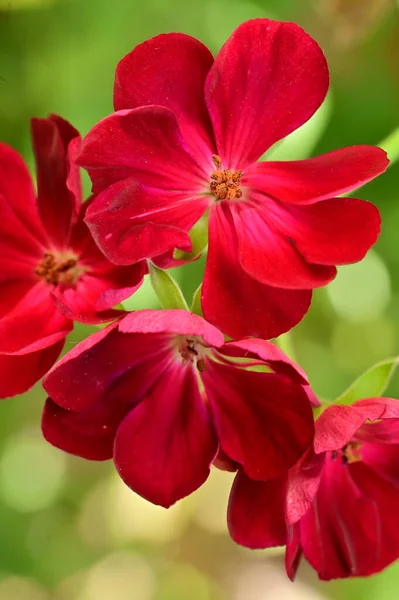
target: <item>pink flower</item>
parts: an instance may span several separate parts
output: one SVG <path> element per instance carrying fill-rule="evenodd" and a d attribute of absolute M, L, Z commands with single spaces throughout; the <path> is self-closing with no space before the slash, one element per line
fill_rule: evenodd
<path fill-rule="evenodd" d="M 42 426 L 45 438 L 54 445 L 68 452 L 93 460 L 113 459 L 119 474 L 126 484 L 149 501 L 167 507 L 197 489 L 208 477 L 210 466 L 219 451 L 231 462 L 238 464 L 255 481 L 278 476 L 294 464 L 311 443 L 314 434 L 312 411 L 307 392 L 307 381 L 304 374 L 277 347 L 258 339 L 225 342 L 221 332 L 198 316 L 182 310 L 146 311 L 132 313 L 82 342 L 58 362 L 44 380 L 44 386 L 50 397 L 44 410 Z"/>
<path fill-rule="evenodd" d="M 36 195 L 29 173 L 21 157 L 10 147 L 0 143 L 0 248 L 2 259 L 0 265 L 0 399 L 26 391 L 52 366 L 62 349 L 65 337 L 73 327 L 73 319 L 92 323 L 110 320 L 122 313 L 110 309 L 132 293 L 139 286 L 146 271 L 146 263 L 142 262 L 128 268 L 118 267 L 108 261 L 97 248 L 83 220 L 86 208 L 82 203 L 79 172 L 73 158 L 80 146 L 79 134 L 69 123 L 54 115 L 46 119 L 32 119 L 32 132 L 37 171 L 38 191 Z"/>
<path fill-rule="evenodd" d="M 380 571 L 399 558 L 399 405 L 399 401 L 387 398 L 374 398 L 360 401 L 351 406 L 329 406 L 315 422 L 314 450 L 290 471 L 289 478 L 283 477 L 267 482 L 255 482 L 242 472 L 237 475 L 230 498 L 229 521 L 231 535 L 238 543 L 251 547 L 268 547 L 287 543 L 286 558 L 287 573 L 293 580 L 302 553 L 323 580 L 356 576 L 366 576 Z"/>
<path fill-rule="evenodd" d="M 336 266 L 360 261 L 378 238 L 380 223 L 379 212 L 372 204 L 356 199 L 335 197 L 356 188 L 385 171 L 389 160 L 380 148 L 365 146 L 348 147 L 312 159 L 294 162 L 256 162 L 266 150 L 306 122 L 321 104 L 328 89 L 328 68 L 320 47 L 296 24 L 257 19 L 241 24 L 228 40 L 215 59 L 202 43 L 184 34 L 162 34 L 138 46 L 117 65 L 114 96 L 115 113 L 98 123 L 84 140 L 79 161 L 89 172 L 97 197 L 88 210 L 86 220 L 98 244 L 113 263 L 126 265 L 177 248 L 187 251 L 192 247 L 187 232 L 209 209 L 209 248 L 202 294 L 203 313 L 207 319 L 233 338 L 251 335 L 266 338 L 277 336 L 295 325 L 308 310 L 312 289 L 329 283 L 336 275 Z"/>

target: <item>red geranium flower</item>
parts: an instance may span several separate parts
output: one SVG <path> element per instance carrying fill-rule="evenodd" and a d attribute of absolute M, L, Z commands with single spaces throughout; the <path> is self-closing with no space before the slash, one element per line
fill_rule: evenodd
<path fill-rule="evenodd" d="M 84 140 L 79 161 L 89 172 L 97 198 L 89 208 L 86 220 L 103 252 L 116 264 L 130 264 L 173 248 L 190 251 L 191 245 L 187 232 L 209 208 L 209 249 L 202 293 L 202 306 L 205 317 L 233 338 L 251 335 L 267 338 L 279 335 L 296 324 L 308 310 L 312 289 L 327 284 L 337 275 L 335 266 L 360 261 L 379 236 L 380 217 L 374 205 L 352 198 L 336 198 L 381 174 L 389 164 L 385 153 L 376 147 L 358 146 L 338 150 L 316 158 L 294 162 L 256 162 L 268 148 L 305 123 L 322 103 L 328 88 L 328 68 L 320 47 L 296 24 L 257 19 L 243 23 L 228 40 L 215 59 L 202 43 L 184 34 L 162 34 L 138 46 L 119 63 L 116 73 L 114 100 L 116 112 L 96 125 Z"/>
<path fill-rule="evenodd" d="M 251 481 L 242 471 L 238 474 L 231 493 L 229 509 L 229 524 L 232 537 L 240 544 L 251 547 L 266 547 L 287 544 L 286 565 L 288 575 L 293 579 L 302 553 L 323 580 L 356 576 L 365 576 L 379 572 L 399 557 L 399 401 L 387 398 L 374 398 L 360 401 L 351 406 L 332 406 L 326 409 L 315 422 L 314 452 L 291 470 L 289 476 L 262 483 Z"/>
<path fill-rule="evenodd" d="M 37 171 L 38 191 L 36 195 L 28 170 L 19 154 L 5 144 L 0 144 L 0 275 L 0 399 L 26 391 L 51 367 L 61 351 L 65 337 L 73 327 L 73 319 L 92 323 L 110 320 L 121 313 L 110 309 L 132 293 L 139 286 L 146 271 L 146 263 L 142 262 L 129 268 L 117 267 L 108 261 L 97 248 L 83 219 L 86 208 L 82 203 L 79 171 L 73 160 L 81 142 L 77 131 L 67 122 L 55 115 L 45 119 L 33 119 L 32 132 Z"/>
<path fill-rule="evenodd" d="M 228 460 L 239 464 L 250 477 L 256 480 L 277 476 L 287 470 L 311 444 L 314 430 L 311 406 L 307 395 L 305 375 L 275 346 L 262 340 L 250 339 L 225 343 L 222 333 L 200 317 L 182 310 L 146 310 L 131 314 L 82 342 L 67 354 L 45 377 L 44 386 L 52 400 L 47 401 L 43 416 L 43 434 L 48 441 L 65 451 L 93 460 L 114 459 L 119 474 L 128 486 L 153 503 L 168 506 L 197 489 L 208 477 L 210 466 L 220 449 Z"/>

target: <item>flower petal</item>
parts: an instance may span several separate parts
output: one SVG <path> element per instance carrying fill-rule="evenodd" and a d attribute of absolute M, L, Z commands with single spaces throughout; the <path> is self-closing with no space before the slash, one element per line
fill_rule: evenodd
<path fill-rule="evenodd" d="M 296 462 L 311 444 L 314 430 L 311 406 L 302 386 L 293 383 L 283 376 L 275 374 L 252 372 L 206 360 L 207 369 L 201 374 L 208 400 L 214 417 L 215 425 L 223 451 L 234 461 L 238 462 L 250 478 L 257 480 L 264 480 L 281 476 Z"/>
<path fill-rule="evenodd" d="M 134 179 L 126 179 L 111 186 L 97 196 L 87 211 L 85 220 L 96 242 L 107 257 L 116 264 L 127 265 L 163 254 L 171 249 L 178 248 L 184 251 L 191 251 L 191 242 L 188 232 L 205 211 L 210 201 L 206 196 L 190 196 L 183 192 L 159 190 L 143 186 Z"/>
<path fill-rule="evenodd" d="M 0 371 L 1 375 L 0 384 L 0 397 L 1 399 L 21 394 L 29 390 L 35 383 L 41 379 L 54 363 L 62 350 L 64 343 L 64 339 L 53 345 L 38 351 L 18 356 L 10 355 L 0 354 Z"/>
<path fill-rule="evenodd" d="M 302 555 L 302 550 L 300 544 L 299 525 L 292 525 L 287 528 L 287 543 L 285 557 L 285 566 L 287 574 L 290 580 L 294 581 L 299 565 Z"/>
<path fill-rule="evenodd" d="M 287 537 L 284 508 L 285 504 L 286 477 L 264 481 L 253 481 L 240 470 L 236 475 L 230 495 L 228 510 L 228 520 L 229 532 L 232 538 L 236 543 L 253 549 L 266 548 L 285 545 Z"/>
<path fill-rule="evenodd" d="M 239 259 L 242 268 L 252 277 L 264 284 L 293 289 L 311 289 L 323 286 L 330 282 L 336 275 L 336 269 L 331 266 L 324 266 L 307 262 L 297 247 L 295 237 L 291 238 L 291 228 L 286 232 L 283 227 L 282 221 L 286 212 L 271 199 L 265 208 L 244 202 L 231 205 L 231 211 L 237 236 Z M 296 235 L 296 230 L 292 229 Z"/>
<path fill-rule="evenodd" d="M 248 275 L 239 264 L 237 253 L 237 238 L 231 218 L 230 210 L 224 202 L 211 208 L 209 227 L 209 248 L 202 291 L 202 307 L 205 318 L 233 338 L 252 336 L 263 338 L 276 337 L 295 326 L 307 312 L 311 301 L 311 290 L 287 290 L 264 285 Z"/>
<path fill-rule="evenodd" d="M 192 157 L 182 136 L 174 113 L 170 109 L 160 106 L 145 106 L 130 110 L 125 110 L 117 112 L 104 119 L 94 126 L 83 140 L 81 153 L 77 162 L 89 172 L 93 185 L 93 192 L 97 194 L 116 182 L 133 177 L 145 185 L 163 190 L 173 190 L 195 192 L 202 189 L 208 182 L 209 177 L 207 172 L 202 170 Z"/>
<path fill-rule="evenodd" d="M 184 136 L 191 148 L 204 155 L 209 160 L 215 149 L 212 129 L 204 99 L 204 87 L 206 77 L 213 63 L 212 54 L 203 44 L 194 38 L 180 33 L 169 33 L 159 35 L 137 46 L 118 63 L 115 76 L 114 101 L 115 110 L 130 109 L 149 104 L 166 106 L 172 110 L 176 116 Z"/>
<path fill-rule="evenodd" d="M 281 201 L 296 204 L 310 204 L 331 198 L 358 188 L 379 175 L 387 169 L 389 162 L 385 151 L 377 147 L 369 146 L 353 146 L 336 150 L 326 154 L 300 161 L 259 162 L 250 166 L 245 173 L 244 183 L 267 194 Z"/>
<path fill-rule="evenodd" d="M 218 442 L 210 421 L 209 415 L 200 395 L 194 370 L 190 367 L 175 363 L 162 376 L 146 398 L 133 410 L 125 418 L 118 430 L 115 442 L 114 459 L 118 472 L 127 485 L 136 492 L 151 502 L 167 507 L 196 490 L 208 477 L 211 463 L 217 452 Z"/>
<path fill-rule="evenodd" d="M 68 242 L 72 222 L 76 218 L 82 201 L 80 188 L 75 189 L 76 195 L 68 186 L 68 179 L 71 173 L 74 181 L 79 178 L 79 169 L 70 159 L 68 152 L 68 147 L 71 141 L 79 137 L 78 131 L 62 118 L 54 115 L 46 119 L 33 118 L 31 122 L 32 141 L 36 164 L 38 195 L 38 205 L 42 221 L 51 242 L 58 248 L 63 248 Z"/>
<path fill-rule="evenodd" d="M 73 322 L 62 315 L 56 308 L 47 284 L 40 282 L 33 286 L 28 292 L 8 314 L 0 320 L 0 352 L 10 354 L 22 354 L 34 352 L 53 345 L 64 338 L 73 329 Z"/>
<path fill-rule="evenodd" d="M 238 27 L 224 45 L 215 60 L 206 81 L 206 99 L 215 133 L 218 149 L 226 168 L 243 168 L 256 160 L 272 145 L 305 123 L 314 113 L 322 102 L 327 92 L 329 80 L 326 60 L 317 43 L 294 23 L 282 23 L 265 19 L 248 20 Z"/>

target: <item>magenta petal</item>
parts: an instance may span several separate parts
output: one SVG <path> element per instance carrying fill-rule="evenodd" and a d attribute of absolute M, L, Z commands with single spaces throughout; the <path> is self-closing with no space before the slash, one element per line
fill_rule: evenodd
<path fill-rule="evenodd" d="M 300 460 L 289 472 L 287 490 L 287 521 L 290 526 L 301 519 L 310 507 L 317 493 L 319 487 L 323 469 L 325 462 L 325 454 L 315 456 L 312 450 Z"/>
<path fill-rule="evenodd" d="M 112 185 L 99 195 L 88 208 L 85 219 L 96 242 L 108 258 L 116 264 L 127 265 L 149 258 L 155 257 L 175 248 L 185 251 L 191 251 L 191 243 L 188 232 L 205 211 L 210 201 L 206 196 L 191 196 L 181 192 L 172 192 L 150 188 L 141 185 L 134 179 L 127 179 Z"/>
<path fill-rule="evenodd" d="M 250 478 L 257 480 L 269 479 L 281 476 L 298 460 L 311 444 L 314 430 L 312 408 L 302 386 L 293 383 L 284 376 L 247 371 L 235 367 L 207 361 L 207 370 L 201 373 L 207 396 L 213 415 L 221 446 L 230 459 L 239 463 Z"/>
<path fill-rule="evenodd" d="M 241 24 L 226 42 L 217 56 L 206 81 L 206 99 L 214 129 L 219 153 L 228 168 L 243 168 L 256 160 L 272 145 L 305 123 L 321 104 L 327 92 L 329 80 L 326 59 L 316 42 L 295 24 L 278 22 L 265 19 L 254 19 Z"/>
<path fill-rule="evenodd" d="M 239 264 L 237 253 L 237 238 L 231 218 L 230 208 L 223 202 L 211 208 L 209 226 L 209 248 L 202 292 L 202 307 L 205 318 L 217 326 L 228 335 L 235 338 L 250 336 L 265 338 L 276 337 L 295 326 L 306 313 L 309 307 L 312 294 L 310 290 L 289 290 L 264 285 L 248 275 Z"/>
<path fill-rule="evenodd" d="M 67 244 L 72 223 L 78 213 L 82 199 L 80 195 L 76 196 L 68 187 L 68 178 L 72 170 L 74 180 L 79 179 L 78 167 L 69 160 L 68 147 L 71 141 L 79 137 L 78 131 L 67 122 L 59 117 L 54 116 L 46 119 L 33 118 L 31 123 L 33 148 L 35 155 L 37 175 L 38 197 L 38 205 L 42 221 L 50 239 L 57 248 L 61 248 Z"/>
<path fill-rule="evenodd" d="M 204 99 L 204 87 L 206 77 L 213 63 L 212 54 L 203 44 L 194 38 L 180 33 L 170 33 L 156 36 L 137 46 L 118 63 L 115 76 L 114 101 L 115 110 L 130 109 L 145 105 L 161 105 L 170 108 L 176 116 L 183 133 L 191 148 L 207 156 L 208 161 L 214 149 L 213 133 Z"/>
<path fill-rule="evenodd" d="M 209 180 L 208 172 L 202 170 L 191 156 L 182 136 L 175 115 L 171 110 L 161 106 L 145 106 L 130 110 L 125 110 L 117 112 L 104 119 L 92 128 L 83 141 L 82 148 L 78 161 L 88 172 L 93 183 L 93 192 L 97 194 L 112 184 L 127 178 L 137 178 L 142 184 L 162 190 L 189 191 L 189 195 L 202 189 Z"/>
<path fill-rule="evenodd" d="M 57 343 L 36 352 L 16 356 L 10 355 L 0 354 L 0 371 L 1 375 L 0 384 L 0 398 L 6 398 L 21 394 L 27 391 L 46 374 L 58 357 L 64 345 L 64 339 Z"/>
<path fill-rule="evenodd" d="M 300 161 L 280 162 L 261 162 L 251 165 L 246 171 L 245 176 L 247 184 L 281 201 L 297 204 L 308 204 L 332 198 L 362 186 L 385 171 L 389 163 L 386 153 L 378 147 L 366 146 L 354 146 L 336 150 L 323 155 Z"/>
<path fill-rule="evenodd" d="M 54 446 L 66 452 L 91 460 L 106 460 L 112 458 L 115 434 L 120 420 L 111 419 L 113 415 L 105 415 L 101 412 L 94 410 L 83 412 L 76 412 L 64 409 L 54 403 L 51 399 L 47 399 L 42 416 L 42 432 L 45 439 Z"/>
<path fill-rule="evenodd" d="M 180 499 L 190 494 L 203 484 L 209 475 L 210 465 L 217 452 L 218 442 L 210 421 L 208 412 L 202 400 L 194 370 L 189 366 L 184 367 L 176 361 L 160 378 L 147 397 L 134 409 L 130 412 L 119 427 L 115 441 L 114 460 L 120 476 L 131 489 L 153 503 L 168 507 Z"/>
<path fill-rule="evenodd" d="M 287 536 L 284 511 L 285 505 L 286 477 L 264 481 L 254 481 L 247 477 L 244 473 L 239 471 L 234 481 L 229 500 L 228 515 L 228 523 L 230 535 L 236 543 L 253 549 L 266 548 L 285 545 Z"/>
<path fill-rule="evenodd" d="M 237 235 L 239 259 L 242 268 L 252 277 L 264 284 L 293 289 L 311 289 L 326 285 L 336 276 L 336 269 L 331 266 L 323 266 L 307 262 L 297 247 L 294 233 L 284 231 L 284 224 L 285 211 L 272 200 L 266 206 L 254 206 L 247 202 L 237 203 L 231 207 L 231 211 Z"/>

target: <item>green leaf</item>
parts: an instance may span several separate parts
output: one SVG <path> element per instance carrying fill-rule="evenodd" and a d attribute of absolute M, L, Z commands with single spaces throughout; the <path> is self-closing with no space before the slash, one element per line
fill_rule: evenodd
<path fill-rule="evenodd" d="M 192 304 L 191 308 L 191 312 L 200 316 L 203 316 L 201 305 L 201 303 L 202 283 L 201 283 L 196 290 L 193 296 Z"/>
<path fill-rule="evenodd" d="M 149 263 L 150 280 L 154 291 L 161 305 L 165 309 L 181 309 L 188 310 L 188 307 L 182 292 L 179 286 L 173 277 L 168 272 L 157 267 L 153 264 Z"/>
<path fill-rule="evenodd" d="M 207 210 L 190 230 L 189 233 L 192 244 L 192 251 L 187 253 L 176 249 L 174 253 L 174 258 L 180 260 L 191 260 L 197 258 L 204 251 L 208 244 L 208 218 L 209 214 Z"/>
<path fill-rule="evenodd" d="M 369 369 L 353 382 L 345 392 L 338 397 L 334 404 L 347 405 L 364 398 L 381 397 L 388 386 L 394 374 L 399 362 L 399 357 L 394 357 L 378 363 Z"/>

